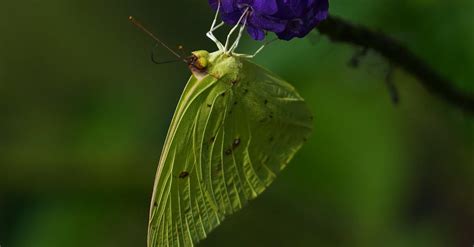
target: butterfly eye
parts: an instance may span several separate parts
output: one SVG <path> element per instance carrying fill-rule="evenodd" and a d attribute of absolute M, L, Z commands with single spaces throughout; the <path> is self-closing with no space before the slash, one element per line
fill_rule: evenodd
<path fill-rule="evenodd" d="M 208 64 L 208 61 L 206 57 L 202 57 L 198 58 L 198 59 L 195 65 L 198 69 L 202 69 L 201 70 L 206 68 Z"/>
<path fill-rule="evenodd" d="M 208 65 L 208 58 L 209 54 L 207 51 L 201 50 L 200 51 L 196 51 L 192 53 L 193 55 L 193 59 L 191 60 L 191 64 L 196 68 L 199 70 L 204 70 Z"/>

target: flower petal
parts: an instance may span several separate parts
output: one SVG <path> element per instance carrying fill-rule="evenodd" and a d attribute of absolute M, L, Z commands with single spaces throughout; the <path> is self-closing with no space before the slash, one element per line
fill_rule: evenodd
<path fill-rule="evenodd" d="M 265 38 L 265 32 L 261 29 L 256 28 L 252 26 L 248 26 L 247 29 L 247 31 L 251 37 L 255 40 L 261 41 L 262 40 Z"/>
<path fill-rule="evenodd" d="M 317 6 L 314 8 L 318 11 L 315 12 L 317 12 L 315 16 L 319 21 L 325 20 L 328 16 L 329 4 L 328 0 L 320 0 L 319 2 L 318 0 Z"/>
<path fill-rule="evenodd" d="M 254 13 L 249 17 L 248 21 L 251 25 L 259 28 L 273 32 L 280 32 L 284 30 L 285 30 L 285 25 L 280 22 L 281 21 L 276 20 L 272 20 L 262 15 L 258 15 Z"/>
<path fill-rule="evenodd" d="M 219 2 L 221 3 L 221 10 L 222 20 L 226 23 L 232 25 L 236 25 L 244 12 L 250 7 L 250 10 L 246 24 L 248 33 L 256 40 L 260 40 L 264 39 L 267 31 L 276 33 L 280 39 L 289 40 L 296 37 L 304 37 L 322 21 L 328 17 L 329 0 L 208 0 L 211 8 L 216 9 Z"/>
<path fill-rule="evenodd" d="M 234 3 L 234 0 L 217 0 L 221 2 L 221 8 L 224 13 L 230 13 L 236 10 Z"/>
<path fill-rule="evenodd" d="M 278 10 L 278 6 L 276 0 L 255 0 L 253 4 L 252 5 L 254 11 L 260 13 L 258 14 L 270 15 L 275 14 Z"/>
<path fill-rule="evenodd" d="M 240 19 L 242 15 L 242 14 L 239 10 L 228 13 L 222 13 L 221 18 L 224 22 L 230 25 L 236 25 Z"/>
<path fill-rule="evenodd" d="M 208 2 L 211 7 L 214 11 L 216 11 L 218 7 L 218 0 L 208 0 Z"/>

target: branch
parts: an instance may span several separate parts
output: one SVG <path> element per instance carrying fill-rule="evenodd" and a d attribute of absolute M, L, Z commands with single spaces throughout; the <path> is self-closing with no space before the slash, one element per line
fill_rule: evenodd
<path fill-rule="evenodd" d="M 338 17 L 330 16 L 316 28 L 320 33 L 329 37 L 331 41 L 349 43 L 366 48 L 370 48 L 376 51 L 395 65 L 399 66 L 419 80 L 420 82 L 428 91 L 470 114 L 474 114 L 474 95 L 462 91 L 456 88 L 450 80 L 444 77 L 434 70 L 411 51 L 407 47 L 383 33 L 373 31 L 363 26 L 352 24 Z"/>

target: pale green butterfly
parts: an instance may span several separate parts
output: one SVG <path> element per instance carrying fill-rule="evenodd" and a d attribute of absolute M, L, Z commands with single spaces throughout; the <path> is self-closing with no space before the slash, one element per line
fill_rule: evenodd
<path fill-rule="evenodd" d="M 192 246 L 202 240 L 228 216 L 239 210 L 266 189 L 302 146 L 312 129 L 312 115 L 303 99 L 290 84 L 271 72 L 247 60 L 262 50 L 263 46 L 253 55 L 235 54 L 245 24 L 241 26 L 237 39 L 229 49 L 229 40 L 237 25 L 231 31 L 227 38 L 226 44 L 222 45 L 212 33 L 224 24 L 215 25 L 219 9 L 207 36 L 217 44 L 219 50 L 215 52 L 197 51 L 187 60 L 193 74 L 190 78 L 179 101 L 166 137 L 156 175 L 150 209 L 148 233 L 148 247 L 175 246 Z M 134 23 L 179 57 L 173 50 L 169 48 L 137 22 L 131 18 Z"/>

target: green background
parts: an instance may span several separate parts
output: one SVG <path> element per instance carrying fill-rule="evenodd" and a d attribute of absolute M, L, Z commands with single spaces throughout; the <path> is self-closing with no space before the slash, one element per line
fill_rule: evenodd
<path fill-rule="evenodd" d="M 112 246 L 145 246 L 148 207 L 157 163 L 168 126 L 180 94 L 190 73 L 184 64 L 154 65 L 148 57 L 154 43 L 129 23 L 127 17 L 133 14 L 170 45 L 183 44 L 188 51 L 200 49 L 215 50 L 215 45 L 204 36 L 211 23 L 212 14 L 205 0 L 172 1 L 150 0 L 133 1 L 129 0 L 21 0 L 2 2 L 0 9 L 0 241 L 1 247 Z M 199 246 L 472 246 L 474 242 L 474 126 L 472 118 L 428 93 L 417 81 L 402 71 L 396 70 L 393 78 L 402 98 L 399 105 L 392 104 L 384 79 L 390 65 L 372 51 L 362 60 L 358 69 L 346 65 L 358 49 L 348 45 L 334 44 L 315 32 L 304 39 L 277 42 L 264 50 L 255 60 L 291 82 L 308 102 L 316 117 L 313 136 L 272 186 L 260 197 L 221 225 Z M 331 13 L 385 32 L 405 43 L 433 67 L 456 82 L 460 89 L 474 93 L 474 0 L 339 0 L 331 2 Z M 241 52 L 250 53 L 260 45 L 247 39 L 240 48 Z M 162 49 L 157 54 L 165 59 L 172 57 Z M 223 30 L 217 33 L 222 40 L 226 36 Z"/>

